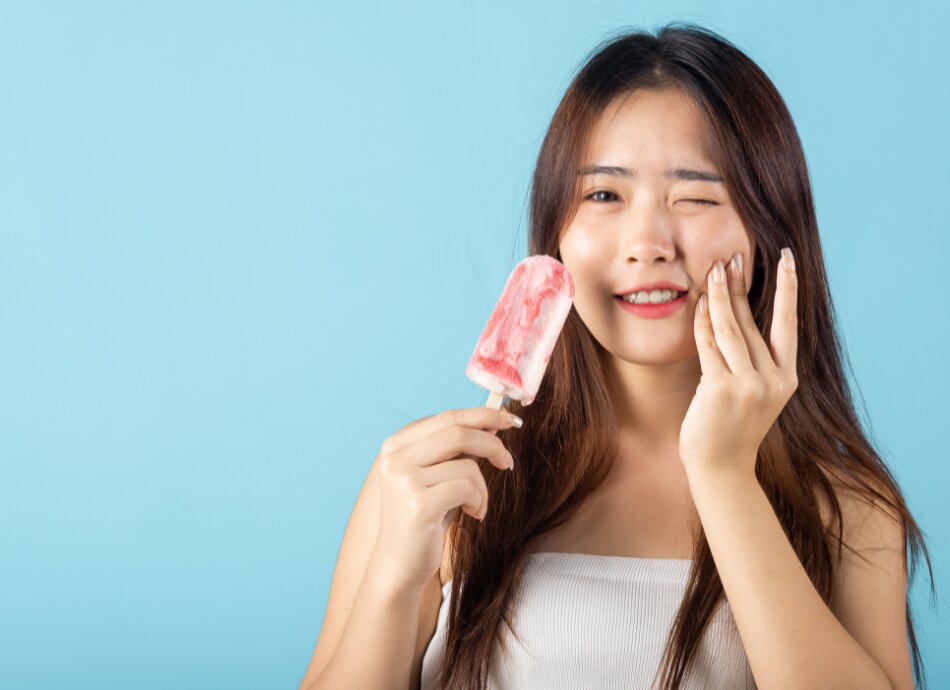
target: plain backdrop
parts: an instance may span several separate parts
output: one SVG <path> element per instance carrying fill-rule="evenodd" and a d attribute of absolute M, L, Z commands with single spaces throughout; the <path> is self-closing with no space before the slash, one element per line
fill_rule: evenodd
<path fill-rule="evenodd" d="M 946 263 L 950 246 L 950 95 L 946 5 L 915 0 L 892 4 L 811 2 L 485 2 L 451 5 L 438 2 L 165 2 L 3 2 L 0 13 L 0 687 L 26 690 L 68 687 L 78 690 L 296 688 L 321 625 L 337 551 L 355 497 L 383 439 L 413 418 L 483 403 L 487 394 L 464 377 L 464 366 L 512 266 L 525 255 L 529 179 L 548 122 L 576 67 L 602 38 L 623 28 L 652 30 L 671 20 L 698 22 L 724 35 L 758 62 L 785 97 L 806 150 L 839 325 L 851 364 L 858 404 L 866 403 L 869 427 L 929 540 L 940 600 L 930 608 L 925 567 L 912 587 L 921 642 L 933 687 L 950 687 L 950 640 L 941 572 L 949 566 L 948 516 Z"/>

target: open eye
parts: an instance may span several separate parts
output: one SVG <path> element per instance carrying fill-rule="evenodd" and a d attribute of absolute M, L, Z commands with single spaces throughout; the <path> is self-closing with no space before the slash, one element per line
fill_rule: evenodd
<path fill-rule="evenodd" d="M 594 192 L 593 192 L 585 197 L 585 199 L 592 199 L 596 201 L 601 201 L 597 199 L 592 198 L 598 195 L 603 194 L 610 195 L 616 197 L 615 193 L 604 190 L 599 190 Z M 611 199 L 607 199 L 606 201 L 611 201 Z"/>

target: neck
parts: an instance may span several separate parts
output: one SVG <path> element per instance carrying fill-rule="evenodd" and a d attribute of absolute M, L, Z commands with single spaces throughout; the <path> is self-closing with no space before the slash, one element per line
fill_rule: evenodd
<path fill-rule="evenodd" d="M 698 385 L 702 374 L 698 355 L 673 363 L 660 365 L 631 363 L 614 357 L 610 358 L 609 375 L 620 434 L 630 439 L 636 439 L 637 446 L 676 451 L 677 458 L 680 428 Z"/>

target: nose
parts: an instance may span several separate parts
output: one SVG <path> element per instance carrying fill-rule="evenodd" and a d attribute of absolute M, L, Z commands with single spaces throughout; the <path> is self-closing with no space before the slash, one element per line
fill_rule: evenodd
<path fill-rule="evenodd" d="M 660 259 L 669 262 L 675 258 L 675 242 L 668 218 L 662 205 L 649 203 L 644 200 L 644 203 L 634 204 L 621 230 L 621 250 L 624 254 L 625 261 L 646 264 L 651 264 Z"/>

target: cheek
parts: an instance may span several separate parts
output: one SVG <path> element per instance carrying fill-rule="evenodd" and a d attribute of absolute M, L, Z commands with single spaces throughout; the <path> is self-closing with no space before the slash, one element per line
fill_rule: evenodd
<path fill-rule="evenodd" d="M 684 249 L 690 275 L 698 285 L 705 285 L 705 280 L 715 261 L 720 260 L 727 262 L 736 252 L 743 253 L 744 268 L 747 272 L 752 261 L 754 244 L 742 225 L 737 222 L 708 228 L 707 232 L 691 234 Z"/>
<path fill-rule="evenodd" d="M 592 232 L 587 232 L 581 227 L 572 228 L 562 239 L 559 248 L 562 260 L 571 275 L 583 280 L 583 276 L 602 274 L 605 257 L 609 252 L 602 241 L 598 241 Z"/>
<path fill-rule="evenodd" d="M 560 245 L 562 255 L 567 254 L 579 261 L 583 261 L 596 255 L 603 249 L 596 240 L 595 233 L 588 230 L 582 226 L 572 226 L 562 238 Z"/>
<path fill-rule="evenodd" d="M 737 222 L 711 224 L 703 228 L 701 232 L 690 233 L 688 240 L 691 246 L 688 248 L 696 255 L 704 255 L 713 260 L 740 251 L 747 252 L 749 247 L 749 238 L 743 227 Z"/>

